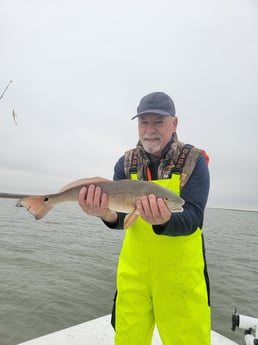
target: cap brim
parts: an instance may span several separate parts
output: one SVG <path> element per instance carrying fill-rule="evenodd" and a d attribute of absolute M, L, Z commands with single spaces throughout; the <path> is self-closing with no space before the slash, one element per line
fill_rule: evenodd
<path fill-rule="evenodd" d="M 171 114 L 165 111 L 161 110 L 154 109 L 150 109 L 148 110 L 147 110 L 143 112 L 138 113 L 138 114 L 131 118 L 131 120 L 132 120 L 145 114 L 155 114 L 165 116 L 174 116 L 174 114 Z"/>

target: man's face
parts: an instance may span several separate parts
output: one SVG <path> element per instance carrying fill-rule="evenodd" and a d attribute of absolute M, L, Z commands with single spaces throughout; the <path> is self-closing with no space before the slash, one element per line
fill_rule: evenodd
<path fill-rule="evenodd" d="M 138 126 L 139 138 L 146 152 L 154 155 L 155 156 L 159 156 L 170 140 L 172 136 L 172 134 L 176 132 L 177 125 L 178 119 L 177 117 L 169 116 L 164 116 L 153 114 L 147 114 L 145 115 L 141 115 L 138 119 Z"/>

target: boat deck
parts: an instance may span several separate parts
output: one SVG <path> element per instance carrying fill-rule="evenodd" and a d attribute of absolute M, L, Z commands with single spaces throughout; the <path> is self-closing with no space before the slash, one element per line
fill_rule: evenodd
<path fill-rule="evenodd" d="M 105 316 L 71 327 L 37 338 L 18 344 L 19 345 L 101 345 L 114 345 L 114 331 L 110 323 L 110 315 L 105 315 Z M 238 345 L 238 344 L 223 336 L 216 332 L 212 331 L 212 345 Z M 162 345 L 157 329 L 155 328 L 152 345 Z"/>

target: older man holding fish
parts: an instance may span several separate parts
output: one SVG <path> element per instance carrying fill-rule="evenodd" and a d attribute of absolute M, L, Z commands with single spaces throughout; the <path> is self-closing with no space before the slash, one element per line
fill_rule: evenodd
<path fill-rule="evenodd" d="M 171 190 L 185 201 L 183 211 L 169 208 L 165 198 L 150 191 L 138 197 L 135 203 L 135 210 L 131 214 L 120 255 L 117 276 L 117 292 L 113 312 L 112 323 L 115 329 L 115 345 L 151 345 L 153 330 L 156 323 L 163 345 L 210 345 L 210 318 L 209 283 L 206 265 L 202 232 L 203 218 L 209 190 L 208 157 L 204 151 L 179 141 L 176 132 L 178 123 L 174 103 L 170 96 L 162 92 L 154 92 L 143 97 L 140 102 L 135 116 L 138 120 L 139 141 L 136 147 L 126 152 L 116 163 L 114 171 L 114 180 L 143 180 Z M 126 214 L 112 209 L 109 205 L 109 194 L 102 187 L 93 183 L 81 188 L 79 195 L 79 202 L 84 212 L 101 218 L 109 228 L 122 230 Z"/>

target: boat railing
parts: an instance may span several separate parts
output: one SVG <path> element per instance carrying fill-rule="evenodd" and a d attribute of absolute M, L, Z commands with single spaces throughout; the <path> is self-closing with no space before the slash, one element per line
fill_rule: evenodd
<path fill-rule="evenodd" d="M 232 331 L 236 331 L 236 328 L 243 329 L 244 331 L 244 337 L 246 345 L 258 345 L 258 319 L 256 318 L 240 314 L 239 314 L 236 309 L 234 313 L 232 316 Z"/>

